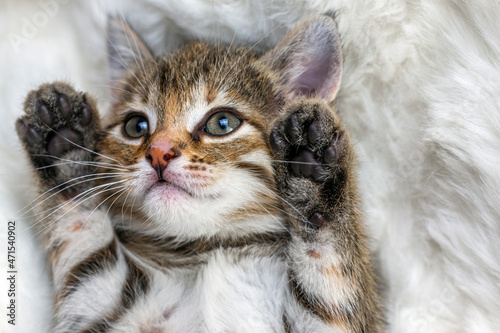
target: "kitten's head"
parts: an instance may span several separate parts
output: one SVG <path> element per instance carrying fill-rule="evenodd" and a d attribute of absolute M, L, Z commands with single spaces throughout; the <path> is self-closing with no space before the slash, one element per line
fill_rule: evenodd
<path fill-rule="evenodd" d="M 271 152 L 268 146 L 269 128 L 288 100 L 301 96 L 333 100 L 339 87 L 342 58 L 334 21 L 327 17 L 316 17 L 303 23 L 289 33 L 281 43 L 266 54 L 260 56 L 245 48 L 212 46 L 202 43 L 189 44 L 172 54 L 159 58 L 153 57 L 146 46 L 126 24 L 117 20 L 111 20 L 108 29 L 113 104 L 106 135 L 100 147 L 102 153 L 126 166 L 127 172 L 111 169 L 107 171 L 121 173 L 113 180 L 126 187 L 119 201 L 134 202 L 149 220 L 141 224 L 145 232 L 183 237 L 238 235 L 249 233 L 282 229 L 279 211 L 282 204 L 276 194 Z"/>

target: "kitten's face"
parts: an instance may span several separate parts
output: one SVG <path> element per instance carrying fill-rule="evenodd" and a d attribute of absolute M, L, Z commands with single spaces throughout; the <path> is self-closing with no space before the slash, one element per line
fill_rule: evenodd
<path fill-rule="evenodd" d="M 264 230 L 281 227 L 269 213 L 275 214 L 279 203 L 276 199 L 270 152 L 266 142 L 269 120 L 277 112 L 276 93 L 271 77 L 256 63 L 257 57 L 243 50 L 212 48 L 202 44 L 192 44 L 178 52 L 156 62 L 148 61 L 126 76 L 113 109 L 112 123 L 107 127 L 108 133 L 103 143 L 103 153 L 119 161 L 132 171 L 120 177 L 131 191 L 129 199 L 142 202 L 144 213 L 156 222 L 156 227 L 165 228 L 177 235 L 212 234 L 227 230 L 233 233 L 242 227 L 247 233 L 249 227 Z M 256 214 L 261 223 L 248 224 L 249 219 L 255 220 Z"/>
<path fill-rule="evenodd" d="M 121 21 L 112 21 L 108 29 L 111 76 L 114 81 L 112 113 L 100 151 L 127 168 L 126 172 L 110 168 L 108 172 L 118 172 L 116 186 L 125 186 L 126 190 L 116 205 L 135 203 L 148 219 L 141 226 L 145 232 L 184 237 L 237 235 L 283 229 L 279 214 L 281 202 L 276 193 L 271 154 L 267 142 L 270 124 L 279 114 L 286 101 L 297 96 L 320 98 L 330 102 L 336 94 L 340 80 L 341 57 L 340 46 L 333 21 L 322 18 L 309 20 L 291 31 L 278 46 L 261 57 L 246 49 L 210 47 L 202 43 L 193 43 L 159 60 L 155 60 L 140 39 Z"/>

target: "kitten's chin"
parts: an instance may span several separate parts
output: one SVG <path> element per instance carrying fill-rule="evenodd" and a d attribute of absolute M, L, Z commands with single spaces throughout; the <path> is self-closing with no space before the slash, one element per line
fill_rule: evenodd
<path fill-rule="evenodd" d="M 267 214 L 260 216 L 256 215 L 236 220 L 232 220 L 238 207 L 241 207 L 243 201 L 234 200 L 233 196 L 223 196 L 209 197 L 197 196 L 186 191 L 179 186 L 169 183 L 161 183 L 153 185 L 146 194 L 141 208 L 147 219 L 148 228 L 141 229 L 141 232 L 149 232 L 154 236 L 176 237 L 187 240 L 202 237 L 237 237 L 255 233 L 282 231 L 283 225 L 278 221 L 280 217 Z"/>
<path fill-rule="evenodd" d="M 188 200 L 194 197 L 194 194 L 190 193 L 187 189 L 182 188 L 182 187 L 171 182 L 165 181 L 158 182 L 153 184 L 148 191 L 147 197 L 151 197 L 150 201 L 151 200 L 160 200 L 160 202 L 178 202 L 182 200 Z"/>
<path fill-rule="evenodd" d="M 142 209 L 149 219 L 152 226 L 151 230 L 156 234 L 159 232 L 164 234 L 165 236 L 196 237 L 214 233 L 214 198 L 204 197 L 191 192 L 178 185 L 167 181 L 162 182 L 155 182 L 146 192 Z"/>
<path fill-rule="evenodd" d="M 201 237 L 211 237 L 216 235 L 220 237 L 237 237 L 253 233 L 268 232 L 273 232 L 282 228 L 278 216 L 273 216 L 268 211 L 262 212 L 251 208 L 263 200 L 258 192 L 259 184 L 253 178 L 234 177 L 212 185 L 201 188 L 192 186 L 187 189 L 182 182 L 168 180 L 161 182 L 142 182 L 141 209 L 147 220 L 147 227 L 140 232 L 150 232 L 155 236 L 178 237 L 182 239 L 191 239 Z"/>

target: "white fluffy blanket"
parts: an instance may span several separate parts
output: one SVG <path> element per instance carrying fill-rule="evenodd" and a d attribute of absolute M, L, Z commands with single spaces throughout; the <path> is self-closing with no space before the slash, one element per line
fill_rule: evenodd
<path fill-rule="evenodd" d="M 51 313 L 51 295 L 48 271 L 38 239 L 29 227 L 30 219 L 17 212 L 32 199 L 30 173 L 14 131 L 14 121 L 22 112 L 22 100 L 28 91 L 43 82 L 64 79 L 98 96 L 104 107 L 107 95 L 104 22 L 108 13 L 119 13 L 127 18 L 157 53 L 167 51 L 186 40 L 199 39 L 249 45 L 264 51 L 278 41 L 288 29 L 307 16 L 335 12 L 343 45 L 345 63 L 338 103 L 341 115 L 357 143 L 360 179 L 366 220 L 380 264 L 380 272 L 386 284 L 387 318 L 391 332 L 481 332 L 500 332 L 500 19 L 500 6 L 496 1 L 478 0 L 142 0 L 101 1 L 38 0 L 1 0 L 0 8 L 0 143 L 0 332 L 16 331 L 7 322 L 7 220 L 17 220 L 17 332 L 48 332 Z"/>

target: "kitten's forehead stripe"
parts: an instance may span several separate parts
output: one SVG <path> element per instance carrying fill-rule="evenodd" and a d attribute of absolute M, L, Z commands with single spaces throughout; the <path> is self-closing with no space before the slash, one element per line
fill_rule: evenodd
<path fill-rule="evenodd" d="M 193 132 L 200 121 L 205 115 L 209 111 L 210 107 L 206 100 L 205 95 L 206 83 L 200 80 L 198 84 L 190 89 L 190 96 L 186 104 L 183 109 L 183 119 L 186 129 L 189 133 L 193 133 Z"/>
<path fill-rule="evenodd" d="M 215 87 L 211 84 L 206 84 L 205 89 L 205 98 L 208 104 L 211 104 L 215 99 L 217 95 Z"/>
<path fill-rule="evenodd" d="M 138 94 L 141 101 L 145 101 L 156 111 L 158 126 L 165 126 L 176 120 L 173 116 L 178 115 L 193 96 L 191 93 L 201 81 L 205 82 L 203 99 L 207 105 L 214 103 L 221 91 L 225 91 L 229 100 L 233 101 L 233 103 L 251 105 L 263 115 L 275 113 L 278 108 L 277 97 L 273 85 L 272 79 L 255 65 L 258 56 L 243 48 L 218 48 L 199 43 L 192 43 L 172 54 L 166 56 L 156 63 L 145 66 L 146 71 L 140 70 L 127 76 L 122 104 L 126 104 L 130 102 L 134 94 Z M 263 124 L 252 117 L 251 124 L 260 130 L 264 130 Z"/>

